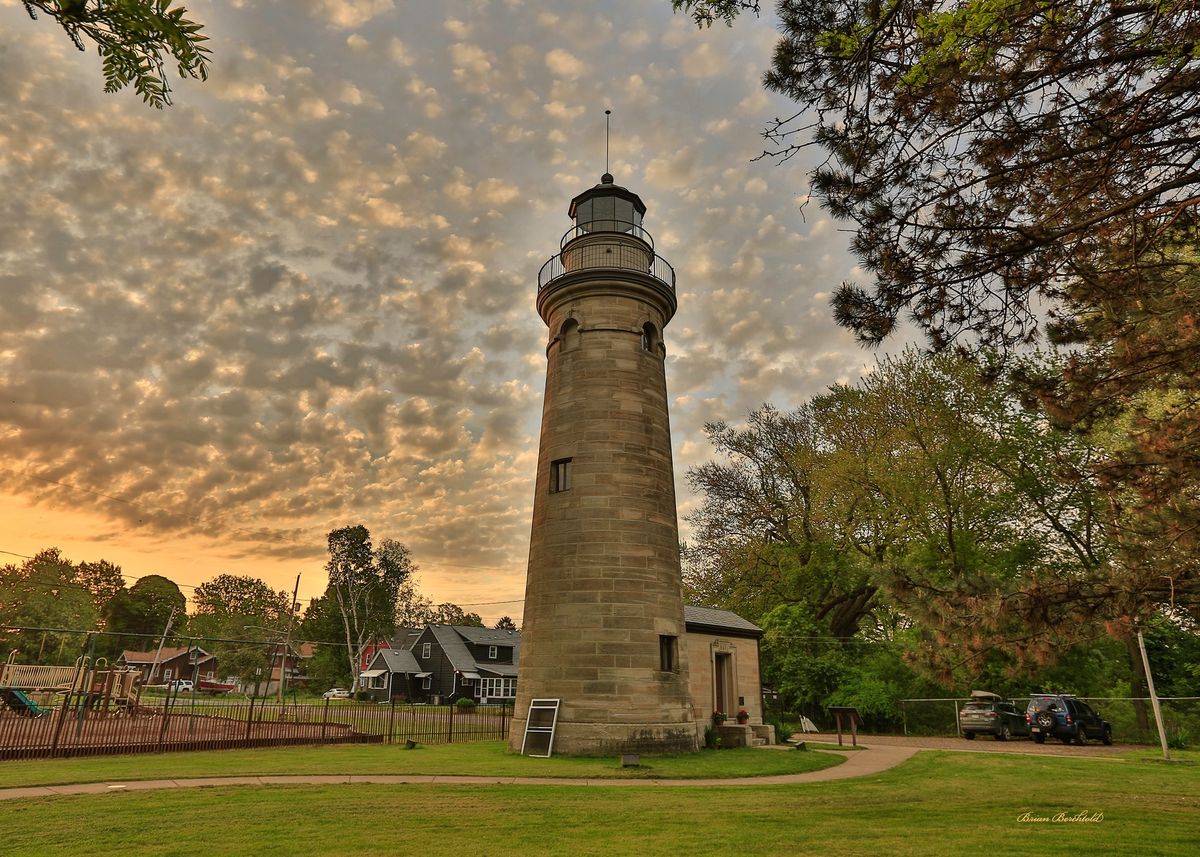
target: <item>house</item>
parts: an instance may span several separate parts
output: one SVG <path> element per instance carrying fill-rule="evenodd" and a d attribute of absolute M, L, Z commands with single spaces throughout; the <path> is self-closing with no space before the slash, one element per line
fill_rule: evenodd
<path fill-rule="evenodd" d="M 763 725 L 763 704 L 760 671 L 759 644 L 764 632 L 759 627 L 728 610 L 686 605 L 684 609 L 689 676 L 689 690 L 696 719 L 704 719 L 716 712 L 727 714 L 732 724 L 738 710 L 745 710 L 749 716 L 747 723 L 754 735 L 773 742 L 773 728 Z"/>
<path fill-rule="evenodd" d="M 368 666 L 359 676 L 359 690 L 367 692 L 378 701 L 398 700 L 411 701 L 423 699 L 427 694 L 422 688 L 425 681 L 431 678 L 431 673 L 423 670 L 414 657 L 411 649 L 385 647 L 377 649 Z"/>
<path fill-rule="evenodd" d="M 398 634 L 389 647 L 378 648 L 360 679 L 360 687 L 382 701 L 392 698 L 421 702 L 443 702 L 467 696 L 481 702 L 510 701 L 515 699 L 520 647 L 520 632 L 464 626 L 431 625 L 415 634 Z M 707 723 L 713 712 L 725 713 L 732 724 L 739 709 L 749 714 L 748 724 L 756 733 L 764 731 L 759 651 L 763 630 L 731 611 L 687 605 L 684 612 L 689 678 L 689 694 L 696 721 Z"/>
<path fill-rule="evenodd" d="M 285 657 L 282 643 L 273 646 L 269 670 L 265 678 L 265 684 L 262 689 L 262 694 L 268 696 L 278 693 L 281 673 L 287 678 L 284 687 L 288 690 L 304 687 L 308 680 L 306 666 L 315 654 L 316 647 L 313 643 L 305 642 L 289 647 Z"/>
<path fill-rule="evenodd" d="M 431 625 L 423 629 L 401 629 L 390 643 L 378 644 L 367 667 L 359 676 L 359 689 L 368 692 L 377 700 L 402 699 L 418 702 L 438 702 L 467 697 L 483 702 L 510 701 L 515 698 L 516 676 L 520 638 L 518 632 L 466 626 Z"/>
<path fill-rule="evenodd" d="M 199 647 L 164 647 L 160 650 L 153 650 L 148 652 L 125 650 L 118 660 L 126 666 L 140 669 L 142 685 L 164 684 L 176 679 L 218 680 L 218 669 L 216 657 Z"/>
<path fill-rule="evenodd" d="M 371 664 L 377 652 L 382 649 L 409 649 L 416 638 L 421 633 L 422 629 L 405 627 L 396 627 L 396 632 L 391 640 L 375 640 L 367 644 L 361 654 L 359 666 L 360 673 L 371 669 Z"/>

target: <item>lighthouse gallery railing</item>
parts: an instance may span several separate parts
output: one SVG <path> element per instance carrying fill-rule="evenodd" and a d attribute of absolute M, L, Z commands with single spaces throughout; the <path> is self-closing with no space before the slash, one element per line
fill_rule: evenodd
<path fill-rule="evenodd" d="M 575 226 L 564 235 L 560 243 L 563 252 L 554 255 L 542 266 L 538 276 L 538 291 L 542 290 L 566 274 L 584 270 L 611 269 L 640 272 L 657 279 L 673 292 L 675 288 L 675 272 L 671 265 L 653 251 L 653 238 L 639 225 L 610 220 L 601 220 Z M 623 240 L 627 235 L 638 239 L 639 244 Z M 612 242 L 602 240 L 605 234 L 614 235 Z M 569 267 L 564 261 L 564 255 L 569 255 Z M 591 238 L 587 243 L 575 239 Z"/>

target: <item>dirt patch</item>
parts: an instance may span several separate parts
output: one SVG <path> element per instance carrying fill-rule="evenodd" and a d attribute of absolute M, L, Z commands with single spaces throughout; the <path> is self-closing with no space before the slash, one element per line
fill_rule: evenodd
<path fill-rule="evenodd" d="M 59 711 L 37 718 L 0 712 L 0 758 L 44 757 L 50 755 L 85 755 L 135 752 L 153 750 L 212 749 L 315 743 L 330 743 L 381 740 L 382 736 L 362 735 L 344 723 L 298 722 L 263 722 L 204 714 L 174 713 L 166 716 L 161 712 L 89 714 L 81 720 L 74 711 Z"/>

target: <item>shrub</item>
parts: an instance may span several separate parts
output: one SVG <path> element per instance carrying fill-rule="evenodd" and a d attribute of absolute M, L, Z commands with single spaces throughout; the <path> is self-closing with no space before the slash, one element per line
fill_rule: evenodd
<path fill-rule="evenodd" d="M 455 705 L 460 711 L 473 709 L 477 706 L 475 700 L 467 697 L 456 699 Z"/>

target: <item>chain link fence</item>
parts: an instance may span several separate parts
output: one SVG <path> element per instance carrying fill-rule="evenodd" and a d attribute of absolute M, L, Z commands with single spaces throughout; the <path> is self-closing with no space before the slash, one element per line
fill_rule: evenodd
<path fill-rule="evenodd" d="M 1103 718 L 1111 724 L 1114 739 L 1123 743 L 1158 744 L 1159 738 L 1149 698 L 1080 696 Z M 939 737 L 956 736 L 960 733 L 958 715 L 967 698 L 943 698 L 939 699 L 904 699 L 899 701 L 903 735 Z M 1200 739 L 1200 697 L 1159 697 L 1168 743 L 1178 748 L 1195 745 Z M 1015 697 L 1010 700 L 1023 711 L 1029 701 L 1029 697 Z"/>

